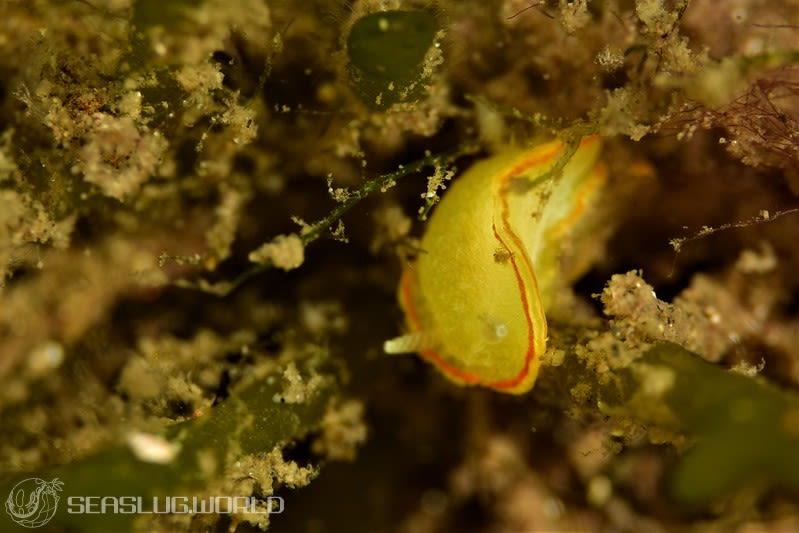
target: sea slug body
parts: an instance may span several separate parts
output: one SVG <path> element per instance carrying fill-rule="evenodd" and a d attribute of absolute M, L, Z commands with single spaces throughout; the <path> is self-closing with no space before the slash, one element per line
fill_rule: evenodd
<path fill-rule="evenodd" d="M 546 313 L 555 290 L 582 275 L 590 265 L 591 258 L 581 257 L 575 240 L 592 238 L 585 216 L 594 206 L 607 174 L 606 166 L 599 161 L 600 137 L 590 136 L 573 146 L 557 140 L 526 148 L 510 148 L 477 163 L 456 180 L 432 214 L 423 237 L 418 259 L 404 271 L 398 295 L 411 333 L 385 342 L 386 353 L 418 352 L 457 384 L 486 386 L 501 392 L 520 394 L 528 391 L 534 384 L 547 341 Z"/>

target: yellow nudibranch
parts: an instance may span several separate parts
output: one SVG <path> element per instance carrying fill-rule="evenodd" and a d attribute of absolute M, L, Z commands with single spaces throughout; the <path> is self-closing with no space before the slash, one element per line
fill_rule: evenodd
<path fill-rule="evenodd" d="M 582 254 L 577 240 L 591 239 L 590 213 L 608 173 L 604 164 L 599 161 L 600 139 L 596 136 L 584 138 L 570 155 L 569 145 L 557 140 L 531 147 L 508 149 L 477 163 L 454 182 L 432 214 L 423 237 L 417 261 L 404 271 L 398 294 L 411 333 L 385 342 L 386 353 L 418 352 L 450 379 L 458 384 L 486 386 L 502 392 L 522 394 L 534 385 L 547 340 L 546 314 L 556 288 L 566 286 L 589 269 L 591 259 Z"/>

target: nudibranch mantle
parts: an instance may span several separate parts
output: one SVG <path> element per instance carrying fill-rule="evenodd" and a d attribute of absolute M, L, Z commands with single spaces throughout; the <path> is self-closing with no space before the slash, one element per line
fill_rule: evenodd
<path fill-rule="evenodd" d="M 529 148 L 510 148 L 475 164 L 454 182 L 432 214 L 423 237 L 417 261 L 404 271 L 398 295 L 412 333 L 386 342 L 386 353 L 417 351 L 457 384 L 486 386 L 502 392 L 521 394 L 533 387 L 547 342 L 546 310 L 551 302 L 553 289 L 578 277 L 590 266 L 590 258 L 563 258 L 576 234 L 586 234 L 583 214 L 592 206 L 608 172 L 599 160 L 600 141 L 597 136 L 585 137 L 567 161 L 568 145 L 557 140 Z"/>

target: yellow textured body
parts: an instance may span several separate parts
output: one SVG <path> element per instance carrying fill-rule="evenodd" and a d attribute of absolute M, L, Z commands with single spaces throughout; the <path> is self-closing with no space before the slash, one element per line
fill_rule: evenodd
<path fill-rule="evenodd" d="M 521 393 L 528 391 L 536 379 L 541 356 L 546 349 L 547 329 L 545 314 L 554 287 L 583 273 L 591 261 L 564 257 L 562 250 L 573 249 L 571 241 L 584 213 L 593 201 L 606 175 L 605 166 L 597 162 L 600 145 L 598 137 L 589 137 L 584 140 L 559 173 L 549 173 L 562 159 L 567 150 L 565 143 L 556 141 L 525 149 L 510 149 L 477 163 L 455 181 L 433 213 L 426 228 L 417 262 L 405 272 L 400 290 L 400 297 L 410 328 L 421 337 L 420 353 L 456 383 L 487 386 L 504 392 Z"/>

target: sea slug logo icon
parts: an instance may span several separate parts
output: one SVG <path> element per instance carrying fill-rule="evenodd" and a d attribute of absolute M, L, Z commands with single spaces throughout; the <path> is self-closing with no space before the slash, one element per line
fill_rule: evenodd
<path fill-rule="evenodd" d="M 5 505 L 7 513 L 19 525 L 30 528 L 36 528 L 44 525 L 52 519 L 56 512 L 58 503 L 60 498 L 58 494 L 62 489 L 63 482 L 56 478 L 49 482 L 43 480 L 39 478 L 28 478 L 17 483 L 10 492 Z"/>

